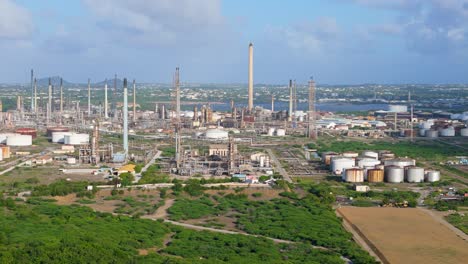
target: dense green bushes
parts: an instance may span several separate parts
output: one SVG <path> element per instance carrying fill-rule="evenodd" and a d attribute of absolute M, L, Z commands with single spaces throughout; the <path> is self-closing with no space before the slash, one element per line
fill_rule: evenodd
<path fill-rule="evenodd" d="M 93 187 L 93 191 L 86 191 L 86 187 L 90 184 L 87 182 L 82 181 L 78 182 L 75 182 L 63 180 L 59 180 L 55 182 L 48 185 L 40 185 L 33 188 L 32 195 L 35 196 L 63 196 L 72 193 L 77 193 L 77 196 L 81 197 L 85 197 L 92 198 L 97 189 Z"/>
<path fill-rule="evenodd" d="M 461 215 L 457 213 L 453 214 L 451 214 L 447 216 L 446 217 L 447 221 L 456 227 L 464 232 L 464 233 L 468 234 L 468 216 L 464 215 Z"/>

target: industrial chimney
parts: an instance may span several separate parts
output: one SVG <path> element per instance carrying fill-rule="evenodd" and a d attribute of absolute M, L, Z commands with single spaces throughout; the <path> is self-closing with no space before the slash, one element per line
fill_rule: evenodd
<path fill-rule="evenodd" d="M 127 80 L 125 77 L 123 82 L 124 88 L 124 92 L 123 97 L 124 95 L 123 116 L 123 145 L 125 157 L 127 158 L 129 152 L 128 145 L 128 103 L 127 92 L 128 94 L 127 87 Z"/>
<path fill-rule="evenodd" d="M 253 108 L 253 45 L 251 42 L 249 45 L 248 72 L 248 108 L 249 112 L 252 112 Z"/>

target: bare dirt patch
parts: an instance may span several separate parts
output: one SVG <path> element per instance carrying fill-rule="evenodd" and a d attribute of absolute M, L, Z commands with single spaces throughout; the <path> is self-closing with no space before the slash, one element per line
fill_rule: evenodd
<path fill-rule="evenodd" d="M 424 211 L 418 209 L 382 208 L 373 208 L 343 207 L 338 210 L 352 226 L 365 236 L 377 250 L 383 254 L 386 260 L 391 263 L 422 263 L 426 264 L 453 263 L 465 263 L 468 258 L 468 243 L 459 237 L 451 230 L 444 225 L 436 221 Z"/>

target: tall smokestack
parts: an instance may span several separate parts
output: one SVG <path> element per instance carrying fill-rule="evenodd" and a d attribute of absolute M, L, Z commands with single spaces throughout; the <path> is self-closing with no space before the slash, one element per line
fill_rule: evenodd
<path fill-rule="evenodd" d="M 133 122 L 136 122 L 136 83 L 134 78 L 133 83 Z"/>
<path fill-rule="evenodd" d="M 34 78 L 34 103 L 35 109 L 36 115 L 38 111 L 37 98 L 37 80 L 38 79 Z"/>
<path fill-rule="evenodd" d="M 32 68 L 31 70 L 31 113 L 34 112 L 35 107 L 34 102 L 34 98 L 33 100 L 34 94 L 34 72 Z"/>
<path fill-rule="evenodd" d="M 63 80 L 61 77 L 60 82 L 60 115 L 62 115 L 63 111 Z"/>
<path fill-rule="evenodd" d="M 175 87 L 176 105 L 176 119 L 177 125 L 179 124 L 180 120 L 180 86 L 179 71 L 179 67 L 176 67 L 175 78 L 174 76 Z"/>
<path fill-rule="evenodd" d="M 274 101 L 275 99 L 273 93 L 271 96 L 271 111 L 274 112 Z"/>
<path fill-rule="evenodd" d="M 124 92 L 123 97 L 124 95 L 123 101 L 124 99 L 123 110 L 123 146 L 125 155 L 127 158 L 128 152 L 129 154 L 128 143 L 128 111 L 127 84 L 127 80 L 125 77 L 123 82 L 124 88 Z"/>
<path fill-rule="evenodd" d="M 290 79 L 289 82 L 289 108 L 288 117 L 288 121 L 292 121 L 293 104 L 293 90 L 292 79 Z"/>
<path fill-rule="evenodd" d="M 105 79 L 104 96 L 104 115 L 107 120 L 108 117 L 108 90 L 107 79 Z"/>
<path fill-rule="evenodd" d="M 253 45 L 251 42 L 249 45 L 248 72 L 248 108 L 249 112 L 252 112 L 253 108 Z"/>
<path fill-rule="evenodd" d="M 49 77 L 48 94 L 48 101 L 47 110 L 48 114 L 47 112 L 47 116 L 48 120 L 50 118 L 52 102 L 52 89 L 51 78 Z"/>
<path fill-rule="evenodd" d="M 88 77 L 88 117 L 92 116 L 91 115 L 91 91 L 90 84 L 90 80 Z"/>
<path fill-rule="evenodd" d="M 115 74 L 114 79 L 113 99 L 112 110 L 113 108 L 114 121 L 117 121 L 118 117 L 117 112 L 117 98 L 116 94 L 117 90 L 117 74 Z"/>
<path fill-rule="evenodd" d="M 308 137 L 313 139 L 317 139 L 316 122 L 316 115 L 315 100 L 316 102 L 315 93 L 315 82 L 312 76 L 309 82 L 309 97 L 308 102 L 309 100 L 308 113 Z"/>

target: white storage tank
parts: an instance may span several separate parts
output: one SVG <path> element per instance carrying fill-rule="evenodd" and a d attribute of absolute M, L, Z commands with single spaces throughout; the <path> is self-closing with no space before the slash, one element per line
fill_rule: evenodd
<path fill-rule="evenodd" d="M 275 128 L 269 128 L 268 130 L 268 134 L 266 135 L 270 136 L 274 136 Z"/>
<path fill-rule="evenodd" d="M 370 157 L 376 159 L 380 158 L 379 157 L 379 153 L 375 151 L 367 150 L 366 150 L 362 152 L 362 156 Z"/>
<path fill-rule="evenodd" d="M 64 144 L 70 145 L 74 145 L 89 144 L 89 134 L 84 134 L 72 133 L 72 134 L 64 136 Z"/>
<path fill-rule="evenodd" d="M 425 176 L 424 172 L 424 168 L 413 166 L 408 166 L 410 167 L 406 167 L 406 181 L 410 183 L 417 183 L 424 182 L 424 176 Z"/>
<path fill-rule="evenodd" d="M 76 158 L 72 157 L 68 157 L 66 161 L 68 165 L 69 164 L 76 164 Z"/>
<path fill-rule="evenodd" d="M 414 159 L 406 158 L 396 158 L 398 159 L 393 159 L 385 160 L 384 163 L 385 166 L 397 166 L 403 168 L 409 166 L 413 166 L 415 165 L 415 161 Z"/>
<path fill-rule="evenodd" d="M 32 136 L 30 135 L 24 135 L 17 134 L 9 136 L 7 138 L 6 144 L 9 146 L 28 146 L 32 145 Z"/>
<path fill-rule="evenodd" d="M 338 157 L 333 157 L 331 160 L 331 171 L 337 175 L 341 175 L 342 174 L 344 169 L 349 169 L 354 167 L 355 165 L 355 160 L 352 158 L 350 158 L 339 156 L 340 157 L 336 156 Z"/>
<path fill-rule="evenodd" d="M 460 131 L 460 135 L 463 137 L 468 137 L 468 128 L 462 128 Z"/>
<path fill-rule="evenodd" d="M 434 123 L 431 119 L 431 121 L 428 120 L 428 121 L 423 122 L 419 124 L 419 128 L 422 129 L 428 130 L 432 128 L 431 127 L 435 124 Z"/>
<path fill-rule="evenodd" d="M 8 135 L 9 136 L 13 136 L 17 134 L 13 133 L 1 133 L 0 136 L 0 144 L 6 144 L 7 142 Z"/>
<path fill-rule="evenodd" d="M 385 169 L 385 178 L 386 182 L 393 183 L 400 183 L 404 181 L 404 168 L 396 166 L 386 166 Z"/>
<path fill-rule="evenodd" d="M 468 137 L 468 127 L 467 127 L 460 129 L 460 136 L 464 137 Z"/>
<path fill-rule="evenodd" d="M 209 139 L 218 140 L 227 140 L 229 136 L 227 131 L 220 129 L 208 129 L 205 134 L 205 138 Z"/>
<path fill-rule="evenodd" d="M 379 160 L 371 158 L 361 158 L 356 160 L 356 165 L 361 168 L 368 167 L 375 167 L 375 166 L 380 164 L 381 162 Z"/>
<path fill-rule="evenodd" d="M 343 151 L 342 156 L 351 158 L 355 158 L 359 156 L 359 153 L 350 151 L 346 151 L 348 152 L 344 152 Z"/>
<path fill-rule="evenodd" d="M 445 128 L 440 131 L 440 136 L 445 137 L 451 137 L 455 136 L 455 129 L 452 127 L 447 127 L 449 128 Z"/>
<path fill-rule="evenodd" d="M 425 132 L 425 136 L 429 138 L 437 138 L 439 133 L 438 132 L 437 130 L 426 130 Z"/>
<path fill-rule="evenodd" d="M 286 130 L 284 129 L 277 129 L 276 134 L 278 136 L 285 136 L 286 134 Z"/>
<path fill-rule="evenodd" d="M 425 174 L 425 181 L 428 182 L 435 182 L 440 181 L 440 173 L 439 171 L 431 170 L 427 170 Z"/>
<path fill-rule="evenodd" d="M 52 142 L 55 143 L 61 143 L 63 144 L 65 139 L 65 135 L 70 135 L 73 133 L 69 132 L 52 132 Z"/>

